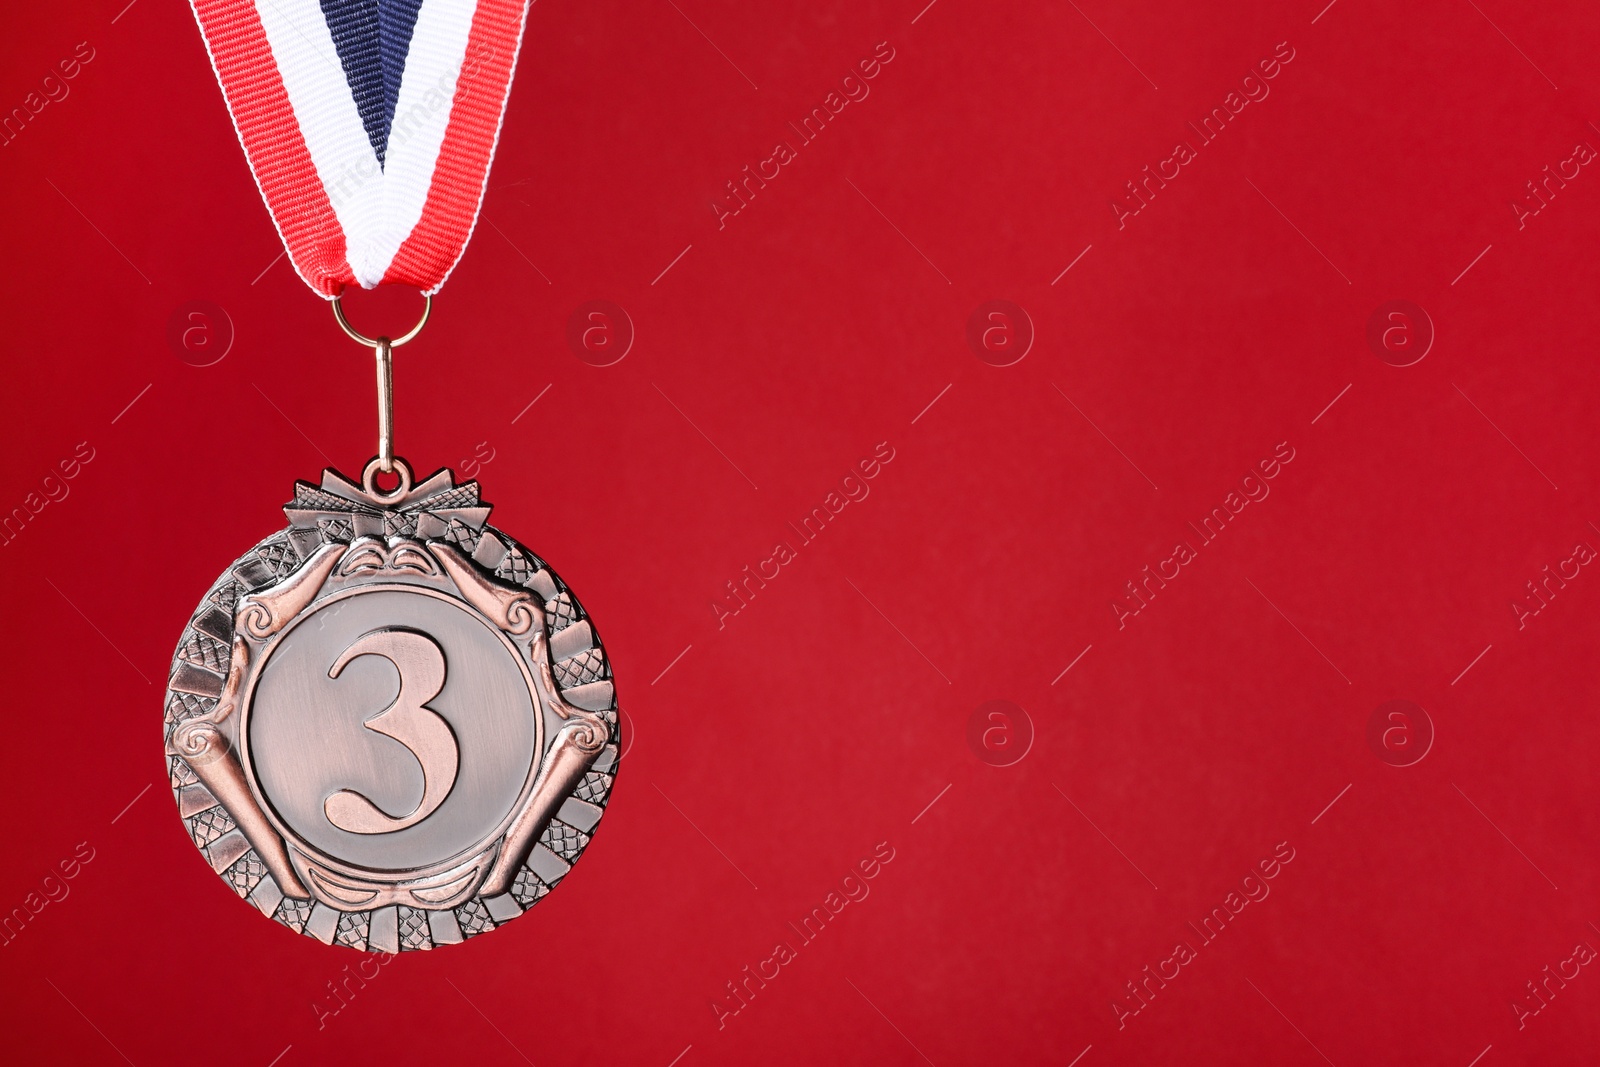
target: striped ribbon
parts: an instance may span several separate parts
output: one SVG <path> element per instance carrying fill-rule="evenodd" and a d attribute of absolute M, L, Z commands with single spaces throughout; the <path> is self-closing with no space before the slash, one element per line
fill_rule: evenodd
<path fill-rule="evenodd" d="M 528 7 L 522 0 L 191 0 L 230 113 L 259 189 L 297 272 L 315 292 L 331 300 L 347 285 L 403 284 L 436 293 L 458 262 L 474 227 L 500 130 Z"/>

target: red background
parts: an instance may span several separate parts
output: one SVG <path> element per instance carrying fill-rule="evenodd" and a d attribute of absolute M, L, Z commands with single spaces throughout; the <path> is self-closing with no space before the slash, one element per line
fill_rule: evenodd
<path fill-rule="evenodd" d="M 169 802 L 160 744 L 162 683 L 178 632 L 214 575 L 281 522 L 291 483 L 331 463 L 354 473 L 374 447 L 370 364 L 283 261 L 184 3 L 13 4 L 0 47 L 0 106 L 10 110 L 83 40 L 95 59 L 3 149 L 6 426 L 0 508 L 18 507 L 81 441 L 95 459 L 0 552 L 6 718 L 0 909 L 17 908 L 82 841 L 95 857 L 0 953 L 6 1042 L 15 1062 L 440 1063 L 1208 1063 L 1501 1065 L 1592 1061 L 1600 1032 L 1600 976 L 1587 966 L 1520 1027 L 1512 1004 L 1581 942 L 1600 948 L 1593 661 L 1600 583 L 1586 568 L 1521 629 L 1511 601 L 1582 542 L 1600 546 L 1594 430 L 1600 180 L 1585 169 L 1521 225 L 1511 203 L 1583 141 L 1598 147 L 1597 14 L 1586 4 L 1324 2 L 1112 5 L 618 3 L 535 5 L 481 225 L 422 337 L 396 358 L 398 450 L 427 469 L 493 451 L 480 473 L 497 522 L 552 562 L 598 620 L 633 736 L 603 830 L 565 885 L 522 922 L 462 946 L 392 961 L 319 1030 L 316 1002 L 354 959 L 254 915 L 198 858 Z M 895 57 L 823 134 L 720 230 L 710 202 L 885 40 Z M 1294 61 L 1123 230 L 1108 204 L 1282 42 Z M 882 441 L 896 456 L 824 533 L 720 629 L 711 603 Z M 1110 603 L 1282 441 L 1296 458 L 1122 630 Z M 825 931 L 722 1027 L 712 1003 L 882 841 L 896 856 Z M 568 349 L 567 318 L 594 298 L 625 307 L 638 335 L 626 359 L 602 370 Z M 966 343 L 967 317 L 990 299 L 1024 307 L 1037 339 L 1018 364 L 987 366 Z M 1368 318 L 1396 298 L 1423 306 L 1438 334 L 1424 360 L 1398 369 L 1368 347 Z M 1437 737 L 1421 763 L 1392 767 L 1366 741 L 1373 710 L 1399 698 L 1424 707 Z M 974 709 L 997 698 L 1024 708 L 1036 737 L 1015 766 L 990 767 L 967 742 Z M 173 313 L 202 298 L 225 308 L 236 338 L 215 366 L 193 367 L 166 340 Z M 1295 856 L 1212 945 L 1189 931 L 1283 841 Z M 1123 1025 L 1112 1003 L 1182 938 L 1199 956 Z M 410 318 L 414 296 L 355 305 L 373 329 Z"/>

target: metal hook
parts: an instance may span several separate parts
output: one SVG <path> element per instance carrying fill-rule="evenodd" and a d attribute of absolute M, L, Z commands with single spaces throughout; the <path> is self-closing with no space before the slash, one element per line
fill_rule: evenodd
<path fill-rule="evenodd" d="M 392 473 L 394 468 L 392 420 L 393 416 L 392 367 L 392 344 L 388 338 L 379 337 L 375 343 L 377 391 L 378 395 L 378 458 L 380 469 L 385 473 Z"/>
<path fill-rule="evenodd" d="M 380 470 L 386 474 L 395 471 L 392 427 L 393 413 L 392 350 L 414 339 L 430 319 L 432 300 L 431 295 L 424 293 L 425 307 L 419 321 L 404 334 L 393 340 L 386 337 L 370 338 L 355 330 L 349 323 L 342 309 L 341 297 L 333 297 L 332 306 L 336 320 L 345 333 L 354 340 L 375 350 L 378 400 L 378 461 Z"/>

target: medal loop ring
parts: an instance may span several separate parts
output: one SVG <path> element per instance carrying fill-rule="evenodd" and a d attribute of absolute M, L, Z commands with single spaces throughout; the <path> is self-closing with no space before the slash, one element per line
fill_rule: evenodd
<path fill-rule="evenodd" d="M 370 348 L 377 348 L 380 343 L 386 343 L 392 348 L 400 347 L 416 337 L 429 320 L 432 300 L 431 295 L 424 294 L 425 302 L 424 310 L 418 322 L 409 330 L 399 337 L 391 340 L 384 338 L 370 338 L 356 330 L 350 325 L 342 309 L 342 297 L 335 297 L 331 303 L 335 317 L 339 325 L 350 338 Z"/>
<path fill-rule="evenodd" d="M 376 457 L 368 462 L 362 473 L 362 486 L 364 491 L 384 504 L 397 503 L 409 493 L 413 484 L 413 477 L 410 467 L 404 459 L 391 459 L 392 472 L 396 473 L 399 480 L 398 484 L 394 489 L 387 491 L 381 490 L 376 484 L 376 474 L 383 469 L 381 457 Z M 383 472 L 390 473 L 390 469 Z"/>

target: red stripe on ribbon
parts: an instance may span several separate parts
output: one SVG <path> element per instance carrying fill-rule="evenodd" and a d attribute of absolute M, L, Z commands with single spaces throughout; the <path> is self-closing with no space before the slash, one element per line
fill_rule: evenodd
<path fill-rule="evenodd" d="M 346 240 L 309 153 L 254 4 L 237 0 L 193 0 L 193 5 L 236 130 L 258 186 L 299 275 L 318 293 L 330 299 L 356 279 L 346 259 Z"/>
<path fill-rule="evenodd" d="M 498 136 L 522 32 L 526 8 L 522 4 L 480 2 L 475 13 L 446 131 L 420 220 L 398 250 L 381 283 L 409 284 L 430 292 L 437 291 L 457 263 L 473 230 Z"/>

